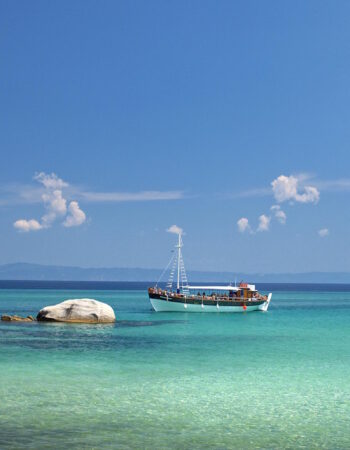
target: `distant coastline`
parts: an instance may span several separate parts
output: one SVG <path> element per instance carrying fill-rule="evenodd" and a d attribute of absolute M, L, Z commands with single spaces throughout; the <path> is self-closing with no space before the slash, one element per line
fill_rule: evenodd
<path fill-rule="evenodd" d="M 94 283 L 99 282 L 107 283 L 120 282 L 130 282 L 143 284 L 157 281 L 162 271 L 161 269 L 127 268 L 87 268 L 63 266 L 45 265 L 26 263 L 15 263 L 11 264 L 0 265 L 0 280 L 9 282 L 13 281 L 54 282 L 90 282 Z M 188 278 L 193 282 L 236 282 L 243 280 L 256 283 L 305 283 L 346 284 L 350 283 L 350 272 L 316 272 L 294 273 L 245 273 L 223 272 L 201 271 L 188 271 Z"/>

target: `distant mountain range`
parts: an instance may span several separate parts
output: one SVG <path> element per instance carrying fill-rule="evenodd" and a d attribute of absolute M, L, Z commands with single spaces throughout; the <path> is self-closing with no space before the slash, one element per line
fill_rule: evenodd
<path fill-rule="evenodd" d="M 15 263 L 0 266 L 0 280 L 74 281 L 147 281 L 152 282 L 157 281 L 162 270 L 158 269 L 130 268 L 87 268 L 63 266 L 44 265 L 27 263 Z M 268 273 L 264 274 L 258 273 L 252 274 L 224 272 L 188 271 L 188 279 L 193 282 L 231 282 L 243 280 L 254 283 L 261 283 L 265 282 L 270 283 L 350 283 L 350 273 L 346 272 L 333 272 L 283 273 Z"/>

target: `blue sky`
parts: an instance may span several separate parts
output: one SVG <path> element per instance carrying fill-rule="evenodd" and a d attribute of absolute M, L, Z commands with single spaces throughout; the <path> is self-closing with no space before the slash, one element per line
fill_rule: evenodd
<path fill-rule="evenodd" d="M 88 266 L 164 267 L 176 236 L 165 231 L 174 223 L 184 229 L 184 255 L 188 269 L 258 272 L 350 271 L 349 236 L 350 156 L 349 147 L 350 3 L 314 1 L 200 1 L 100 1 L 0 1 L 0 10 L 0 214 L 0 263 L 27 262 Z M 237 222 L 244 217 L 249 223 L 239 229 Z"/>

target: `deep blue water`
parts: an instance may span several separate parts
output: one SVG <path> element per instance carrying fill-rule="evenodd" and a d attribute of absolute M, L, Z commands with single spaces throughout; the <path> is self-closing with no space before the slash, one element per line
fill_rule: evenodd
<path fill-rule="evenodd" d="M 0 280 L 0 289 L 35 289 L 72 290 L 146 290 L 149 286 L 153 286 L 155 283 L 154 281 L 144 282 L 130 282 L 108 281 L 51 281 L 29 280 Z M 315 292 L 346 292 L 350 291 L 350 284 L 317 283 L 258 283 L 256 285 L 259 290 L 272 292 L 272 291 Z M 206 285 L 204 282 L 193 282 L 192 285 Z M 207 285 L 215 285 L 215 281 L 207 284 Z M 165 283 L 160 283 L 160 286 L 165 286 Z M 222 284 L 220 281 L 218 285 Z"/>

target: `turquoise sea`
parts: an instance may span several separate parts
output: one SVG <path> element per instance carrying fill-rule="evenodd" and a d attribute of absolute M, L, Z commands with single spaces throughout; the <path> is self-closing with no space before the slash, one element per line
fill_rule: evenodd
<path fill-rule="evenodd" d="M 138 285 L 121 286 L 117 289 L 96 289 L 80 290 L 78 286 L 59 289 L 57 285 L 44 289 L 21 289 L 15 283 L 9 288 L 0 290 L 0 313 L 36 314 L 41 307 L 72 298 L 93 298 L 108 303 L 115 309 L 118 321 L 115 325 L 89 325 L 0 322 L 0 449 L 75 449 L 227 449 L 297 449 L 350 449 L 350 286 L 296 285 L 263 286 L 263 291 L 272 290 L 273 296 L 269 312 L 263 313 L 223 314 L 156 313 L 151 311 L 146 291 Z"/>

